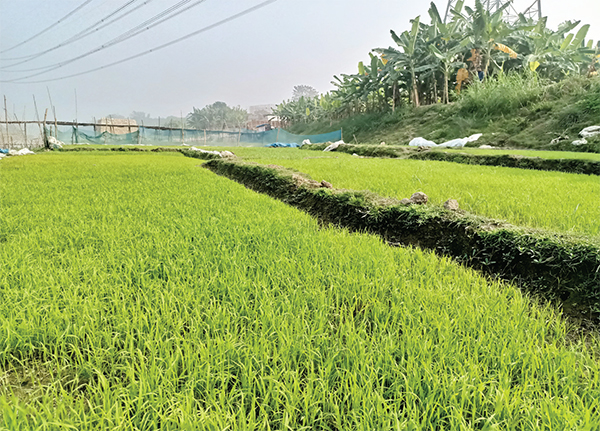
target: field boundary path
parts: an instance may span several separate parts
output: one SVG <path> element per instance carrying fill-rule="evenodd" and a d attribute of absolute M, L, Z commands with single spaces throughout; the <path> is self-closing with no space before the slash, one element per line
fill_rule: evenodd
<path fill-rule="evenodd" d="M 394 199 L 384 198 L 368 191 L 336 190 L 328 183 L 315 181 L 303 174 L 275 165 L 264 166 L 248 162 L 225 160 L 211 160 L 203 165 L 215 173 L 236 181 L 255 191 L 267 194 L 305 211 L 326 223 L 330 223 L 356 231 L 365 231 L 379 235 L 390 244 L 414 246 L 435 251 L 440 255 L 452 257 L 459 262 L 488 274 L 510 281 L 541 298 L 561 304 L 565 313 L 586 327 L 600 327 L 600 245 L 589 240 L 551 232 L 516 227 L 504 222 L 479 217 L 460 210 L 454 211 L 426 205 L 405 205 Z"/>
<path fill-rule="evenodd" d="M 547 171 L 556 171 L 568 173 L 595 175 L 600 175 L 600 161 L 577 159 L 547 159 L 539 157 L 532 157 L 506 154 L 498 155 L 489 155 L 471 154 L 455 151 L 451 152 L 421 148 L 396 147 L 389 145 L 360 145 L 344 144 L 339 146 L 334 150 L 350 154 L 355 154 L 360 156 L 440 161 L 477 165 L 507 167 Z M 328 144 L 303 145 L 302 149 L 317 151 L 323 151 Z"/>

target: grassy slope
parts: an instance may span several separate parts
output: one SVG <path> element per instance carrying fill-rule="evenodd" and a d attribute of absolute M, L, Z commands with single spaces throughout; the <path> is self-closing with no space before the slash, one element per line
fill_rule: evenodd
<path fill-rule="evenodd" d="M 590 346 L 565 343 L 565 326 L 548 310 L 533 307 L 515 288 L 488 282 L 470 271 L 417 250 L 390 248 L 374 237 L 321 227 L 311 217 L 198 167 L 199 161 L 174 154 L 54 154 L 4 160 L 0 166 L 0 258 L 4 265 L 0 275 L 1 427 L 14 430 L 73 428 L 82 429 L 344 429 L 593 429 L 600 398 L 600 370 Z"/>
<path fill-rule="evenodd" d="M 343 128 L 344 140 L 349 143 L 364 143 L 377 144 L 381 143 L 406 145 L 414 137 L 421 136 L 439 143 L 452 139 L 468 136 L 475 133 L 484 133 L 483 137 L 473 145 L 485 144 L 502 147 L 574 151 L 587 151 L 600 152 L 600 139 L 590 140 L 590 145 L 575 147 L 570 144 L 577 136 L 580 130 L 591 125 L 600 125 L 600 78 L 590 79 L 578 78 L 551 85 L 546 85 L 536 80 L 509 75 L 497 82 L 473 87 L 451 105 L 431 105 L 415 109 L 406 107 L 395 113 L 360 115 L 337 122 L 297 124 L 289 128 L 292 133 L 307 134 L 322 133 Z M 551 140 L 562 135 L 570 138 L 557 144 L 550 145 Z"/>

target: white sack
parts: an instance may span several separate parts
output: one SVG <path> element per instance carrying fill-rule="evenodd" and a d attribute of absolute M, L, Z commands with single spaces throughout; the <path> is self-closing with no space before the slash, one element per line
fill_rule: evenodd
<path fill-rule="evenodd" d="M 573 145 L 579 146 L 580 145 L 584 145 L 588 143 L 588 142 L 585 138 L 581 138 L 583 139 L 573 141 L 572 144 Z"/>
<path fill-rule="evenodd" d="M 331 144 L 322 151 L 328 152 L 326 151 L 333 151 L 337 149 L 340 145 L 345 144 L 343 140 L 341 140 Z"/>
<path fill-rule="evenodd" d="M 437 145 L 435 142 L 427 140 L 421 137 L 418 137 L 413 139 L 409 142 L 409 146 L 422 147 L 437 147 Z"/>
<path fill-rule="evenodd" d="M 458 138 L 460 139 L 456 139 L 445 142 L 439 145 L 438 146 L 438 147 L 443 148 L 460 148 L 465 146 L 467 142 L 464 138 Z"/>
<path fill-rule="evenodd" d="M 595 136 L 600 135 L 600 126 L 590 126 L 585 128 L 578 134 L 583 138 L 587 138 Z M 575 145 L 579 145 L 574 143 L 573 143 Z"/>

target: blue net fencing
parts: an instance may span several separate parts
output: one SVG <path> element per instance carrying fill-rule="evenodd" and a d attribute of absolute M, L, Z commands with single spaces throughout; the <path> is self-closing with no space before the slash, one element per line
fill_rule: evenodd
<path fill-rule="evenodd" d="M 215 131 L 191 129 L 158 129 L 141 126 L 131 127 L 137 130 L 127 133 L 113 133 L 107 132 L 97 133 L 92 126 L 58 126 L 58 128 L 52 127 L 47 128 L 48 136 L 53 136 L 66 144 L 93 144 L 126 145 L 227 145 L 264 146 L 275 143 L 301 144 L 306 138 L 312 143 L 320 143 L 338 141 L 342 139 L 342 130 L 316 135 L 298 135 L 290 133 L 282 129 L 274 129 L 262 132 L 248 130 L 232 131 Z"/>

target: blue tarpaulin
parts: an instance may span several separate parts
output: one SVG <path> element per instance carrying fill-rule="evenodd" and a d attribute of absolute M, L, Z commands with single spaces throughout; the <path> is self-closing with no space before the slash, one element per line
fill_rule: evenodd
<path fill-rule="evenodd" d="M 294 148 L 301 147 L 301 145 L 296 143 L 290 143 L 274 142 L 276 143 L 266 144 L 265 147 L 278 148 Z"/>

